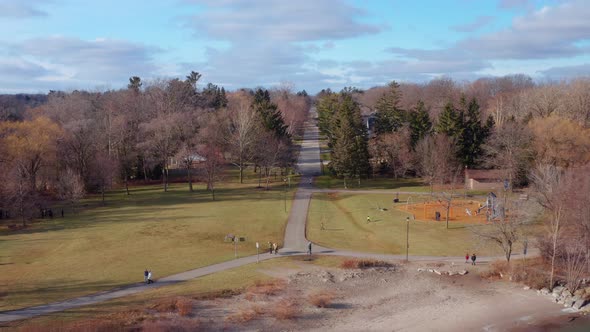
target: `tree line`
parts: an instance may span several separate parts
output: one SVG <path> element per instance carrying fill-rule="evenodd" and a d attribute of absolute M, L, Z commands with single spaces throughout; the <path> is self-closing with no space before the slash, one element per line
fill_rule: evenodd
<path fill-rule="evenodd" d="M 239 169 L 239 181 L 243 182 L 245 167 L 252 166 L 260 175 L 260 181 L 265 180 L 267 188 L 272 170 L 277 169 L 284 173 L 293 165 L 295 153 L 292 138 L 300 134 L 310 106 L 310 98 L 305 92 L 293 93 L 288 86 L 268 91 L 262 88 L 237 90 L 232 92 L 213 84 L 199 85 L 200 73 L 192 72 L 183 79 L 158 80 L 146 84 L 138 77 L 131 77 L 126 89 L 99 92 L 79 91 L 65 92 L 51 91 L 44 102 L 29 108 L 21 115 L 3 119 L 0 123 L 0 209 L 4 216 L 19 217 L 24 223 L 53 201 L 60 200 L 74 204 L 88 192 L 103 193 L 115 185 L 122 185 L 129 195 L 129 183 L 135 181 L 161 181 L 163 190 L 168 191 L 171 165 L 184 169 L 189 190 L 193 192 L 193 181 L 204 181 L 214 200 L 216 183 L 228 166 Z"/>

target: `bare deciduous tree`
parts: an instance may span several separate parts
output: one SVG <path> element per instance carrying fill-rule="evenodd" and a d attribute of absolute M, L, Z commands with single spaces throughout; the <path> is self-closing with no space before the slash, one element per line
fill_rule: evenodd
<path fill-rule="evenodd" d="M 76 205 L 79 200 L 84 197 L 85 194 L 84 183 L 80 175 L 75 171 L 69 168 L 67 168 L 64 173 L 60 177 L 57 184 L 57 192 L 59 196 L 62 200 L 68 201 L 72 205 L 72 209 L 76 214 Z"/>

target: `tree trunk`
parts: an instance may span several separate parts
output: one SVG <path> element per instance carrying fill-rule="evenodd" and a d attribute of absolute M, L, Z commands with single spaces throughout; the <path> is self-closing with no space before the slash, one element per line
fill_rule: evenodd
<path fill-rule="evenodd" d="M 269 169 L 265 167 L 266 179 L 266 186 L 265 190 L 268 190 L 269 188 L 270 175 L 270 171 Z"/>
<path fill-rule="evenodd" d="M 148 182 L 147 171 L 145 164 L 146 166 L 145 158 L 143 158 L 142 161 L 142 167 L 144 175 L 144 181 L 147 185 Z"/>
<path fill-rule="evenodd" d="M 240 155 L 239 166 L 239 178 L 240 184 L 243 184 L 243 163 L 242 158 Z"/>
<path fill-rule="evenodd" d="M 193 192 L 193 186 L 192 182 L 191 169 L 189 165 L 187 168 L 187 172 L 189 187 L 189 191 L 192 192 Z"/>
<path fill-rule="evenodd" d="M 124 180 L 126 192 L 127 195 L 130 195 L 128 183 L 128 178 L 127 169 L 125 169 L 124 174 Z"/>
<path fill-rule="evenodd" d="M 510 261 L 512 249 L 512 243 L 509 243 L 508 248 L 506 254 L 506 256 L 507 262 L 511 262 Z"/>
<path fill-rule="evenodd" d="M 450 202 L 447 206 L 446 213 L 446 229 L 449 229 L 449 218 L 450 210 L 451 206 L 450 208 Z"/>
<path fill-rule="evenodd" d="M 101 188 L 102 204 L 103 206 L 106 205 L 105 202 L 105 188 L 104 183 L 102 186 L 101 184 Z"/>

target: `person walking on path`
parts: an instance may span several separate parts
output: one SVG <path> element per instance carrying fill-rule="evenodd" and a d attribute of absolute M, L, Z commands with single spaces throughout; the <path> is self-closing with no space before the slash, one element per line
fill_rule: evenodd
<path fill-rule="evenodd" d="M 148 269 L 146 268 L 144 272 L 144 282 L 147 283 L 148 281 Z"/>
<path fill-rule="evenodd" d="M 474 255 L 473 253 L 471 257 L 472 263 L 472 265 L 476 265 L 476 257 L 477 259 L 475 252 Z"/>
<path fill-rule="evenodd" d="M 149 284 L 153 283 L 152 276 L 152 272 L 150 271 L 152 270 L 148 271 L 147 282 Z"/>
<path fill-rule="evenodd" d="M 278 244 L 274 243 L 272 245 L 272 253 L 273 251 L 276 256 L 277 253 L 277 245 Z"/>
<path fill-rule="evenodd" d="M 312 253 L 312 244 L 309 240 L 308 247 L 308 254 L 311 255 Z"/>
<path fill-rule="evenodd" d="M 371 221 L 370 216 L 367 216 L 367 223 L 370 223 Z"/>
<path fill-rule="evenodd" d="M 465 263 L 468 263 L 469 259 L 469 257 L 470 257 L 468 253 L 466 253 L 465 259 Z"/>
<path fill-rule="evenodd" d="M 271 242 L 270 241 L 268 242 L 269 254 L 273 254 L 273 246 Z"/>

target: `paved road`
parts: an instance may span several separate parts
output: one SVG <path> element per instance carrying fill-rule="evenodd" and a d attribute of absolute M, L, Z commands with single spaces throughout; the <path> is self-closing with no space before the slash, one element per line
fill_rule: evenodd
<path fill-rule="evenodd" d="M 302 255 L 306 253 L 308 244 L 305 229 L 309 203 L 313 192 L 349 192 L 344 190 L 330 190 L 314 189 L 308 179 L 321 174 L 320 162 L 319 137 L 317 125 L 311 120 L 306 125 L 303 141 L 298 163 L 298 168 L 303 176 L 293 202 L 285 233 L 284 246 L 279 255 L 261 254 L 259 260 L 266 260 L 283 256 Z M 130 295 L 150 289 L 172 284 L 256 262 L 258 256 L 250 256 L 188 271 L 159 279 L 156 283 L 148 285 L 139 283 L 116 289 L 59 302 L 11 311 L 0 312 L 0 322 L 6 322 L 29 318 L 93 304 Z M 397 255 L 375 254 L 331 249 L 313 245 L 313 254 L 322 254 L 386 260 L 398 260 L 405 259 L 405 255 Z M 455 261 L 460 263 L 465 257 L 411 256 L 411 260 L 422 261 Z M 354 193 L 392 193 L 392 191 L 381 191 L 349 190 Z M 484 263 L 498 258 L 499 257 L 482 257 L 477 260 Z M 412 192 L 410 194 L 421 194 Z M 312 109 L 312 119 L 314 114 Z"/>
<path fill-rule="evenodd" d="M 306 123 L 305 130 L 297 167 L 302 176 L 298 189 L 295 195 L 290 214 L 288 220 L 284 240 L 284 247 L 288 249 L 287 251 L 305 251 L 308 243 L 306 239 L 306 222 L 308 210 L 313 189 L 311 182 L 312 177 L 321 175 L 319 137 L 319 133 L 318 128 L 313 119 L 315 112 L 312 108 L 312 119 Z"/>

